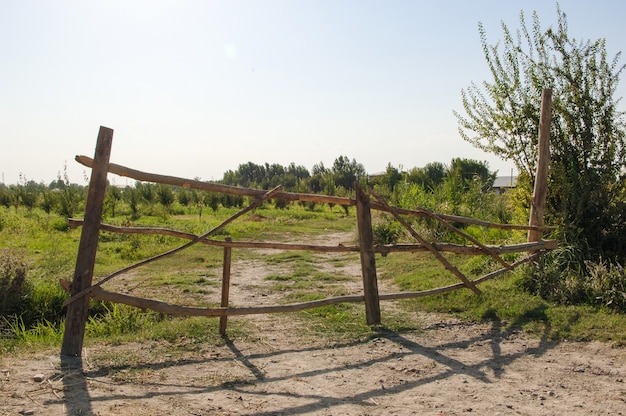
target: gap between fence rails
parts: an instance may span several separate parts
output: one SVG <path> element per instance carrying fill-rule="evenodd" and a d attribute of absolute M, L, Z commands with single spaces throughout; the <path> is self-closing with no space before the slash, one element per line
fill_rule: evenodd
<path fill-rule="evenodd" d="M 429 242 L 422 237 L 399 215 L 393 207 L 389 206 L 384 198 L 372 191 L 371 191 L 380 204 L 385 205 L 396 219 L 408 232 L 431 252 L 444 267 L 460 279 L 464 283 L 466 287 L 473 291 L 476 295 L 480 295 L 481 291 L 477 288 L 475 284 L 466 277 L 457 267 L 453 265 Z"/>
<path fill-rule="evenodd" d="M 273 196 L 283 188 L 281 184 L 261 196 L 256 198 L 250 205 L 227 219 L 217 226 L 205 233 L 196 237 L 189 242 L 181 246 L 134 264 L 111 274 L 107 276 L 91 286 L 77 293 L 63 303 L 64 306 L 86 295 L 92 291 L 94 287 L 98 287 L 115 277 L 126 272 L 164 257 L 181 251 L 216 233 L 222 229 L 227 225 L 242 215 L 258 207 L 265 201 Z"/>

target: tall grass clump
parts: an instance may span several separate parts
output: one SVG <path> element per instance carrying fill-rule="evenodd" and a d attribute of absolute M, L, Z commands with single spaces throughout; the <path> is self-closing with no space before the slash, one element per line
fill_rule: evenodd
<path fill-rule="evenodd" d="M 109 338 L 113 337 L 139 333 L 144 328 L 149 328 L 151 323 L 150 320 L 150 314 L 144 314 L 138 309 L 116 304 L 102 303 L 102 313 L 95 315 L 89 317 L 86 327 L 86 332 L 88 336 L 103 338 Z"/>
<path fill-rule="evenodd" d="M 597 262 L 582 260 L 581 252 L 572 246 L 566 246 L 545 254 L 540 260 L 535 267 L 526 267 L 523 272 L 522 283 L 523 287 L 531 293 L 536 294 L 547 300 L 566 305 L 580 305 L 585 304 L 600 307 L 606 307 L 617 312 L 626 313 L 626 272 L 621 264 L 601 260 Z"/>
<path fill-rule="evenodd" d="M 58 285 L 45 281 L 33 280 L 28 277 L 28 266 L 21 255 L 13 249 L 1 249 L 0 254 L 0 316 L 2 320 L 0 325 L 4 334 L 21 341 L 27 341 L 40 336 L 48 337 L 53 334 L 58 332 L 65 313 L 62 304 L 67 296 Z"/>
<path fill-rule="evenodd" d="M 26 279 L 27 271 L 27 266 L 22 258 L 11 250 L 3 248 L 0 252 L 0 314 L 4 316 L 18 313 L 21 309 L 21 305 L 28 291 Z"/>
<path fill-rule="evenodd" d="M 396 244 L 403 235 L 404 231 L 403 227 L 396 221 L 387 216 L 381 216 L 372 226 L 372 230 L 375 244 L 385 245 L 392 244 Z"/>

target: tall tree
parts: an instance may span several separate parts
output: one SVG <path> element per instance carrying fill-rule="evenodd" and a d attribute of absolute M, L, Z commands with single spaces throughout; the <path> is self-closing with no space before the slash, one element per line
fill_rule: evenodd
<path fill-rule="evenodd" d="M 482 188 L 485 191 L 491 188 L 495 180 L 496 173 L 491 173 L 487 162 L 480 162 L 475 160 L 463 158 L 453 158 L 447 173 L 447 177 L 455 177 L 463 190 L 468 190 L 471 183 L 477 180 L 479 181 Z"/>
<path fill-rule="evenodd" d="M 418 184 L 425 190 L 432 191 L 443 182 L 447 174 L 447 167 L 441 162 L 431 162 L 420 168 L 414 168 L 409 171 L 407 175 L 407 181 Z"/>
<path fill-rule="evenodd" d="M 351 162 L 347 156 L 340 156 L 335 159 L 333 166 L 331 170 L 334 176 L 336 186 L 341 186 L 347 190 L 353 190 L 355 181 L 365 178 L 367 174 L 363 165 L 354 159 Z"/>
<path fill-rule="evenodd" d="M 626 224 L 622 213 L 625 207 L 619 193 L 623 187 L 618 177 L 625 167 L 626 155 L 624 113 L 618 110 L 619 99 L 615 98 L 619 77 L 625 66 L 619 64 L 620 52 L 612 59 L 608 59 L 605 39 L 581 41 L 569 37 L 566 16 L 557 4 L 557 26 L 542 30 L 537 12 L 533 13 L 531 29 L 526 25 L 524 12 L 520 12 L 520 28 L 513 34 L 505 23 L 501 24 L 503 35 L 502 43 L 489 45 L 483 24 L 478 24 L 483 53 L 493 77 L 491 82 L 485 81 L 480 86 L 473 84 L 462 91 L 462 101 L 466 116 L 456 113 L 462 137 L 477 147 L 514 162 L 521 173 L 533 179 L 537 158 L 537 128 L 539 121 L 541 91 L 545 88 L 553 89 L 553 120 L 551 128 L 551 166 L 547 207 L 547 220 L 558 226 L 562 238 L 579 246 L 585 257 L 607 256 L 624 260 L 626 256 Z"/>

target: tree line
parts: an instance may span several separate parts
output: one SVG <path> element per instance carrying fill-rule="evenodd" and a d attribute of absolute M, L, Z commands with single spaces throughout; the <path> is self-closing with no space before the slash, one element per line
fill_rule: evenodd
<path fill-rule="evenodd" d="M 260 164 L 249 162 L 239 165 L 237 169 L 226 171 L 219 183 L 236 186 L 268 190 L 281 184 L 286 192 L 310 193 L 349 197 L 353 195 L 355 182 L 372 185 L 388 196 L 393 196 L 400 184 L 418 186 L 426 192 L 432 192 L 447 181 L 457 184 L 459 192 L 468 191 L 470 182 L 479 180 L 481 190 L 488 190 L 494 182 L 496 173 L 490 171 L 487 163 L 463 158 L 454 158 L 449 165 L 439 162 L 432 162 L 423 167 L 402 171 L 389 163 L 385 171 L 374 175 L 369 175 L 361 163 L 342 155 L 336 158 L 329 169 L 320 161 L 310 170 L 293 162 L 286 166 L 266 163 Z M 138 182 L 126 187 L 107 186 L 104 204 L 104 215 L 115 217 L 120 213 L 118 209 L 121 203 L 134 219 L 144 213 L 148 214 L 158 205 L 165 213 L 175 213 L 174 206 L 199 209 L 209 208 L 215 211 L 221 207 L 242 207 L 246 199 L 240 196 L 187 189 L 169 185 Z M 71 183 L 65 173 L 47 185 L 30 180 L 21 175 L 18 183 L 11 185 L 0 184 L 0 206 L 32 209 L 37 207 L 49 214 L 54 212 L 67 218 L 80 214 L 86 202 L 87 186 Z M 286 208 L 285 201 L 273 201 L 278 208 Z M 307 203 L 307 208 L 314 209 L 316 203 Z"/>

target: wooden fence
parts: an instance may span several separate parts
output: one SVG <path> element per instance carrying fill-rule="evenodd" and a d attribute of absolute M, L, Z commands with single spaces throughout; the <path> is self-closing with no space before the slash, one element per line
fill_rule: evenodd
<path fill-rule="evenodd" d="M 384 198 L 372 190 L 365 190 L 355 183 L 356 195 L 355 199 L 323 195 L 283 192 L 280 186 L 269 191 L 237 187 L 148 173 L 109 163 L 113 131 L 104 127 L 100 127 L 94 159 L 78 155 L 75 160 L 92 169 L 84 220 L 70 220 L 72 226 L 82 226 L 82 230 L 73 282 L 62 282 L 62 286 L 72 294 L 66 302 L 68 307 L 66 325 L 61 354 L 73 356 L 81 356 L 90 298 L 115 302 L 174 315 L 220 317 L 220 333 L 226 333 L 227 316 L 296 311 L 345 302 L 364 302 L 367 325 L 377 325 L 381 322 L 379 300 L 402 299 L 433 295 L 467 287 L 478 295 L 480 291 L 477 285 L 534 259 L 545 251 L 556 248 L 556 240 L 541 240 L 541 233 L 551 229 L 542 225 L 542 215 L 546 189 L 546 175 L 549 156 L 550 93 L 544 91 L 539 139 L 540 153 L 529 225 L 498 224 L 457 216 L 437 214 L 423 208 L 405 209 L 390 206 Z M 268 248 L 286 250 L 304 250 L 322 252 L 356 252 L 360 254 L 363 283 L 363 295 L 342 296 L 288 305 L 237 307 L 229 306 L 231 251 L 236 248 Z M 102 224 L 101 219 L 108 172 L 142 181 L 172 185 L 201 190 L 253 197 L 249 205 L 214 228 L 201 235 L 196 235 L 165 228 L 125 227 Z M 356 206 L 358 237 L 358 246 L 333 246 L 286 243 L 219 240 L 211 238 L 231 222 L 248 213 L 270 198 L 291 201 L 306 201 Z M 101 286 L 115 277 L 134 269 L 185 249 L 195 244 L 203 244 L 223 247 L 224 252 L 221 306 L 216 308 L 188 307 L 106 291 Z M 440 261 L 443 266 L 459 279 L 458 284 L 422 291 L 378 294 L 375 255 L 397 252 L 413 252 L 428 251 Z M 92 284 L 99 230 L 122 233 L 167 235 L 189 240 L 177 248 L 128 266 L 107 276 Z M 407 231 L 418 244 L 374 245 L 371 217 L 371 209 L 389 212 Z M 502 229 L 528 231 L 528 242 L 523 244 L 488 246 L 454 226 L 453 223 L 470 224 Z M 500 269 L 472 281 L 443 256 L 442 252 L 475 255 L 488 255 L 502 265 Z M 426 217 L 464 238 L 470 244 L 435 243 L 427 241 L 405 220 L 405 216 Z M 510 264 L 502 258 L 503 254 L 526 252 L 526 256 Z"/>

